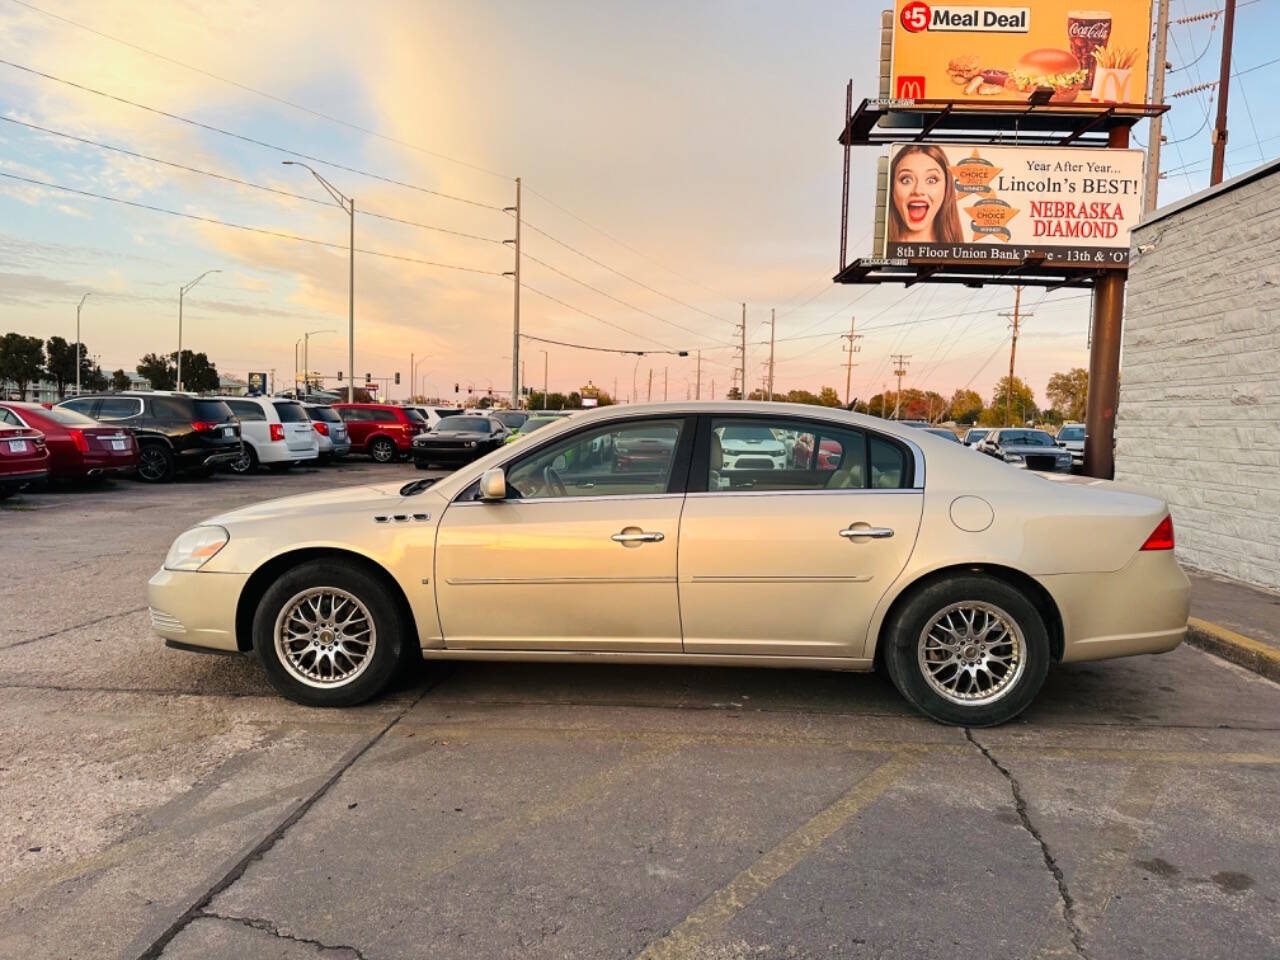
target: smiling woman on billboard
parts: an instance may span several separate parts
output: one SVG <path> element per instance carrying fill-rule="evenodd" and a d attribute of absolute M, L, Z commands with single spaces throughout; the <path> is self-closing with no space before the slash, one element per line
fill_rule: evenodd
<path fill-rule="evenodd" d="M 890 172 L 891 199 L 888 217 L 888 239 L 890 243 L 960 243 L 963 238 L 957 205 L 954 183 L 949 171 L 947 159 L 941 148 L 933 145 L 912 145 L 902 149 L 894 156 Z"/>

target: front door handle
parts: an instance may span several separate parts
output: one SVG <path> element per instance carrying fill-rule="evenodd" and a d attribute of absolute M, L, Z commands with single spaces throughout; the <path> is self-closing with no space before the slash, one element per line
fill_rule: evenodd
<path fill-rule="evenodd" d="M 874 539 L 885 539 L 893 537 L 894 533 L 893 529 L 884 527 L 873 527 L 865 523 L 858 522 L 839 532 L 840 536 L 849 539 L 869 538 Z"/>
<path fill-rule="evenodd" d="M 661 542 L 666 538 L 662 532 L 635 531 L 629 530 L 612 535 L 611 539 L 615 542 L 626 544 L 652 542 Z"/>

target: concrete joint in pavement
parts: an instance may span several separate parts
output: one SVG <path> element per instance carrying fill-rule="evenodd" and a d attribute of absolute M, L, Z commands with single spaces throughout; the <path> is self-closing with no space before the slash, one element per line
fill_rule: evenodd
<path fill-rule="evenodd" d="M 1063 919 L 1068 928 L 1072 945 L 1077 955 L 1084 960 L 1091 960 L 1083 942 L 1083 933 L 1076 919 L 1075 901 L 1068 888 L 1063 871 L 1056 861 L 1046 841 L 1030 819 L 1026 802 L 1018 781 L 1006 767 L 1002 765 L 984 745 L 977 741 L 970 729 L 965 727 L 965 736 L 1009 783 L 1017 815 L 1023 828 L 1037 843 L 1046 867 L 1054 879 L 1060 899 Z"/>
<path fill-rule="evenodd" d="M 1280 682 L 1280 650 L 1271 645 L 1240 634 L 1218 624 L 1192 617 L 1188 622 L 1187 640 L 1191 644 L 1276 682 Z"/>
<path fill-rule="evenodd" d="M 225 915 L 201 910 L 193 919 L 208 919 L 241 924 L 280 939 L 316 947 L 323 951 L 346 952 L 358 960 L 369 960 L 366 954 L 355 946 L 326 944 L 318 940 L 282 932 L 274 921 L 263 918 L 254 918 Z"/>

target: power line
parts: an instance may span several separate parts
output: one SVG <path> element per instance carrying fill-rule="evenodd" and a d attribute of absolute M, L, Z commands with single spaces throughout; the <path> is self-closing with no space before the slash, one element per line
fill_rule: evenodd
<path fill-rule="evenodd" d="M 328 207 L 331 202 L 312 196 L 299 194 L 220 173 L 157 157 L 13 118 L 0 115 L 0 121 L 18 125 L 29 129 L 137 159 L 173 168 L 198 175 L 292 199 Z M 403 224 L 460 237 L 501 244 L 502 240 L 490 238 L 361 209 L 358 214 L 365 217 Z"/>
<path fill-rule="evenodd" d="M 625 333 L 656 344 L 669 352 L 672 348 L 668 345 L 644 336 L 573 305 L 556 297 L 546 293 L 521 281 L 521 288 L 529 291 L 559 305 Z"/>
<path fill-rule="evenodd" d="M 0 171 L 0 177 L 22 182 L 41 188 L 51 189 L 190 220 L 318 246 L 346 251 L 350 249 L 347 245 L 305 237 L 280 231 L 234 223 L 215 218 L 183 212 L 148 204 L 34 179 Z M 435 267 L 492 276 L 504 276 L 502 272 L 432 261 L 357 247 L 354 251 L 365 255 Z"/>
<path fill-rule="evenodd" d="M 409 149 L 508 181 L 514 179 L 471 162 L 462 160 L 376 131 L 211 72 L 201 68 L 96 29 L 66 17 L 43 9 L 23 0 L 10 0 L 15 4 L 50 18 L 157 59 L 307 114 Z"/>
<path fill-rule="evenodd" d="M 654 354 L 687 355 L 687 351 L 665 350 L 655 350 L 651 349 L 641 350 L 599 347 L 568 342 L 521 333 L 521 338 L 537 342 L 552 344 L 564 347 L 589 351 L 626 355 L 644 356 Z"/>
<path fill-rule="evenodd" d="M 0 64 L 22 72 L 58 83 L 120 103 L 200 129 L 268 149 L 382 182 L 472 206 L 501 212 L 501 207 L 480 201 L 446 193 L 364 170 L 334 161 L 327 160 L 208 124 L 154 107 L 0 58 Z"/>

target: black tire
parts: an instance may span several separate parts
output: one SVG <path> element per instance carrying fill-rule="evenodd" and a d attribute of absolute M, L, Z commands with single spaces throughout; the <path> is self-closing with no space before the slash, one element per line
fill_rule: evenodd
<path fill-rule="evenodd" d="M 0 485 L 0 500 L 8 499 L 18 493 L 22 486 L 12 485 Z"/>
<path fill-rule="evenodd" d="M 359 704 L 383 692 L 392 681 L 403 659 L 403 649 L 416 643 L 396 601 L 376 576 L 359 567 L 330 559 L 303 563 L 284 574 L 268 589 L 258 605 L 253 622 L 253 645 L 273 687 L 282 695 L 301 704 L 319 707 L 344 707 Z M 367 664 L 359 673 L 347 681 L 314 685 L 306 682 L 282 660 L 275 642 L 276 622 L 299 596 L 307 591 L 321 589 L 340 590 L 359 601 L 368 613 L 374 640 Z M 347 611 L 339 606 L 338 615 L 345 616 Z M 333 655 L 334 662 L 341 662 L 338 653 Z M 319 659 L 312 659 L 313 665 L 322 663 Z"/>
<path fill-rule="evenodd" d="M 1040 612 L 1025 594 L 1001 580 L 978 574 L 960 574 L 918 589 L 893 614 L 884 634 L 884 663 L 891 678 L 903 697 L 924 715 L 944 724 L 978 727 L 999 725 L 1018 715 L 1032 702 L 1045 680 L 1051 660 L 1048 632 Z M 989 621 L 978 616 L 989 616 L 998 624 L 996 632 L 981 635 L 981 631 L 965 632 L 955 640 L 954 668 L 939 660 L 932 684 L 921 661 L 925 630 L 937 616 L 961 617 L 948 621 L 964 632 L 963 613 L 958 604 L 973 613 L 978 628 Z M 1008 658 L 1016 665 L 1006 671 L 999 662 L 981 678 L 977 673 L 988 654 Z M 941 625 L 931 635 L 950 638 L 955 632 Z M 937 688 L 946 688 L 948 681 L 956 682 L 950 699 Z M 944 651 L 936 646 L 930 656 L 937 659 Z M 965 655 L 973 656 L 973 666 L 963 665 Z M 956 702 L 972 698 L 972 703 Z"/>
<path fill-rule="evenodd" d="M 150 483 L 168 483 L 174 481 L 176 474 L 176 464 L 172 451 L 163 443 L 144 443 L 140 450 L 136 476 L 140 481 Z"/>
<path fill-rule="evenodd" d="M 380 463 L 393 463 L 397 458 L 397 450 L 394 442 L 386 437 L 375 437 L 369 444 L 369 453 L 374 461 Z"/>
<path fill-rule="evenodd" d="M 420 470 L 428 470 L 430 467 L 430 463 L 427 461 L 419 459 L 415 459 L 414 463 L 416 468 Z"/>
<path fill-rule="evenodd" d="M 245 442 L 242 446 L 242 457 L 232 461 L 227 464 L 229 470 L 238 475 L 251 475 L 258 471 L 259 463 L 254 447 Z"/>

